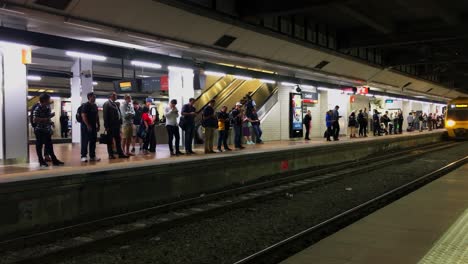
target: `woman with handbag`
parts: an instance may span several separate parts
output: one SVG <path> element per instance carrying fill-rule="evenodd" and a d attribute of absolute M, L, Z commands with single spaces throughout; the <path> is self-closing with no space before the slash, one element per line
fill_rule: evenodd
<path fill-rule="evenodd" d="M 140 137 L 144 140 L 143 149 L 143 154 L 148 154 L 148 151 L 149 145 L 152 139 L 152 137 L 155 137 L 154 130 L 154 125 L 153 120 L 149 115 L 149 108 L 146 106 L 143 107 L 142 116 L 142 123 L 140 126 L 139 137 Z"/>

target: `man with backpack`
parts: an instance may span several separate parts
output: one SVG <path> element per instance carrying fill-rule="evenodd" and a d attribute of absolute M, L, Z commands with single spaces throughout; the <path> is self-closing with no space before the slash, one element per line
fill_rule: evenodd
<path fill-rule="evenodd" d="M 79 108 L 77 112 L 77 121 L 81 123 L 81 162 L 88 162 L 87 156 L 88 154 L 88 147 L 89 149 L 89 153 L 90 161 L 100 161 L 100 158 L 96 157 L 96 151 L 97 133 L 100 129 L 100 124 L 98 112 L 98 108 L 96 104 L 96 97 L 94 93 L 90 91 L 87 95 L 88 102 L 82 104 Z"/>
<path fill-rule="evenodd" d="M 310 132 L 312 118 L 311 116 L 311 112 L 309 109 L 303 119 L 303 125 L 305 126 L 306 130 L 305 136 L 305 140 L 310 140 L 309 136 Z"/>
<path fill-rule="evenodd" d="M 45 152 L 50 155 L 53 165 L 58 166 L 65 165 L 62 161 L 58 160 L 54 153 L 52 139 L 52 123 L 51 119 L 56 115 L 51 112 L 50 106 L 51 102 L 50 99 L 50 95 L 45 93 L 40 95 L 39 100 L 39 104 L 37 104 L 33 107 L 31 117 L 32 115 L 31 121 L 34 131 L 36 138 L 36 151 L 40 165 L 40 167 L 48 167 L 48 165 L 44 158 L 43 153 L 45 147 Z"/>

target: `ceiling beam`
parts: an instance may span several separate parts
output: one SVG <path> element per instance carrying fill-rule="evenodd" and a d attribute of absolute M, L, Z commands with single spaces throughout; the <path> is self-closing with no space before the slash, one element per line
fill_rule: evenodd
<path fill-rule="evenodd" d="M 334 3 L 333 6 L 345 14 L 362 23 L 369 27 L 370 27 L 379 32 L 385 34 L 389 34 L 395 31 L 395 25 L 390 21 L 388 21 L 382 18 L 376 18 L 371 15 L 365 14 L 353 8 L 348 5 L 341 3 Z"/>
<path fill-rule="evenodd" d="M 420 10 L 424 10 L 438 17 L 442 20 L 448 25 L 453 26 L 460 24 L 462 22 L 461 15 L 456 11 L 452 9 L 449 1 L 443 4 L 436 0 L 413 1 L 403 0 L 395 0 L 397 4 L 406 9 L 415 11 Z"/>
<path fill-rule="evenodd" d="M 306 0 L 284 1 L 256 0 L 236 0 L 236 7 L 241 17 L 256 16 L 261 16 L 282 15 L 280 16 L 299 14 L 303 14 L 318 8 L 321 7 L 329 6 L 334 3 L 339 3 L 348 2 L 352 0 Z"/>

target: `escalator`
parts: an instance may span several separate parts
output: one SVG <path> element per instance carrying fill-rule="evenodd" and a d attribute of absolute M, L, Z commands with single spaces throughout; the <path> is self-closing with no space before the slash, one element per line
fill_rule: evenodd
<path fill-rule="evenodd" d="M 226 75 L 226 76 L 219 78 L 220 79 L 207 88 L 203 92 L 196 100 L 194 106 L 198 112 L 202 110 L 208 103 L 211 100 L 217 97 L 217 95 L 221 92 L 226 88 L 228 88 L 235 79 L 232 75 Z"/>
<path fill-rule="evenodd" d="M 254 94 L 257 90 L 257 89 L 263 85 L 259 80 L 253 79 L 255 80 L 243 81 L 243 82 L 238 88 L 234 90 L 226 96 L 220 97 L 221 100 L 216 101 L 215 109 L 217 110 L 221 109 L 222 106 L 227 106 L 229 111 L 230 110 L 235 107 L 235 103 L 242 101 L 246 96 L 249 93 Z"/>

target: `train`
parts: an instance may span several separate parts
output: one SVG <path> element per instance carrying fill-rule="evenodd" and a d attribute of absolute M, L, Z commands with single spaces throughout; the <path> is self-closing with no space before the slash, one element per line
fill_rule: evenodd
<path fill-rule="evenodd" d="M 460 97 L 450 101 L 447 106 L 445 117 L 445 127 L 447 130 L 449 138 L 456 139 L 468 139 L 468 97 Z"/>

